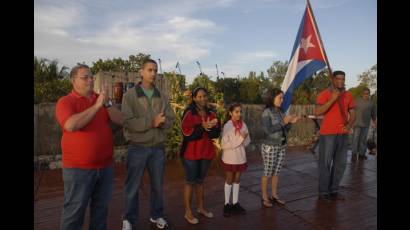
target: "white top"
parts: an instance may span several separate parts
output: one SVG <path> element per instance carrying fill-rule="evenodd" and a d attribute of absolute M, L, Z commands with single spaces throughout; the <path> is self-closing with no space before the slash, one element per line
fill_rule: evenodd
<path fill-rule="evenodd" d="M 239 133 L 235 133 L 235 129 L 233 125 L 231 119 L 223 126 L 221 145 L 223 151 L 222 156 L 222 161 L 227 164 L 242 164 L 246 163 L 246 157 L 245 146 L 249 145 L 251 140 L 250 140 L 249 134 L 245 140 Z M 248 128 L 244 122 L 241 130 L 242 134 L 244 132 L 249 133 Z"/>

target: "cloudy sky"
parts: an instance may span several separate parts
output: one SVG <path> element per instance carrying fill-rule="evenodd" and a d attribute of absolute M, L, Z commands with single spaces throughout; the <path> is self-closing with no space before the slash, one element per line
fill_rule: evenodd
<path fill-rule="evenodd" d="M 63 65 L 73 67 L 78 61 L 91 65 L 95 60 L 119 57 L 127 59 L 129 55 L 141 52 L 149 54 L 156 60 L 161 59 L 163 71 L 173 71 L 177 62 L 181 63 L 181 70 L 189 82 L 199 73 L 196 61 L 200 61 L 203 72 L 216 77 L 215 63 L 226 77 L 246 76 L 250 71 L 265 72 L 273 62 L 279 60 L 284 61 L 289 59 L 298 28 L 307 2 L 303 0 L 154 0 L 146 1 L 124 0 L 35 0 L 34 16 L 34 55 L 41 58 L 56 59 Z M 377 15 L 376 0 L 310 0 L 328 57 L 333 69 L 343 69 L 347 75 L 346 81 L 348 88 L 357 85 L 357 75 L 377 63 Z"/>

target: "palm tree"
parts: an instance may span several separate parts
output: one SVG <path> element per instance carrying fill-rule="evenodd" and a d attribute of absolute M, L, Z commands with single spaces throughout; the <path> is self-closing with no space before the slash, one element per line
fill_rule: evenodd
<path fill-rule="evenodd" d="M 49 61 L 49 60 L 44 58 L 38 59 L 35 55 L 34 58 L 34 78 L 35 82 L 40 82 L 51 81 L 61 79 L 68 75 L 68 67 L 64 66 L 62 66 L 59 70 L 58 65 L 58 61 L 56 60 Z"/>
<path fill-rule="evenodd" d="M 69 81 L 66 77 L 69 73 L 66 71 L 69 67 L 63 66 L 62 68 L 58 68 L 58 61 L 55 60 L 51 61 L 43 58 L 39 60 L 35 55 L 34 60 L 34 102 L 35 104 L 43 102 L 54 102 L 58 100 L 58 98 L 68 93 L 71 89 L 71 85 Z"/>

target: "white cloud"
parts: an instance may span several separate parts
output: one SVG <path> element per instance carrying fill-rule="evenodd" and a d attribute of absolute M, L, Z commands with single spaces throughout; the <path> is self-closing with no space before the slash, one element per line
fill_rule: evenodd
<path fill-rule="evenodd" d="M 193 13 L 207 8 L 226 7 L 232 4 L 235 0 L 206 0 L 197 5 L 193 4 L 192 1 L 181 0 L 176 2 L 162 2 L 154 1 L 150 3 L 145 2 L 141 7 L 141 2 L 129 2 L 119 7 L 108 1 L 98 1 L 94 2 L 81 1 L 74 3 L 69 1 L 53 2 L 35 1 L 35 55 L 50 58 L 57 58 L 66 65 L 73 65 L 77 62 L 84 61 L 90 64 L 100 58 L 126 57 L 134 52 L 144 52 L 163 57 L 167 57 L 184 62 L 190 62 L 204 57 L 209 54 L 212 43 L 208 38 L 214 34 L 223 30 L 212 21 L 195 17 Z"/>
<path fill-rule="evenodd" d="M 271 51 L 255 51 L 253 52 L 243 52 L 236 54 L 233 58 L 232 63 L 235 64 L 244 64 L 257 61 L 269 59 L 267 60 L 273 60 L 273 59 L 278 56 L 273 52 Z"/>
<path fill-rule="evenodd" d="M 263 9 L 269 9 L 278 8 L 288 10 L 292 13 L 300 13 L 300 11 L 304 9 L 306 5 L 306 1 L 296 0 L 242 0 L 240 3 L 242 13 L 247 14 Z M 352 0 L 310 0 L 313 10 L 320 9 L 328 9 L 337 7 L 342 5 Z"/>

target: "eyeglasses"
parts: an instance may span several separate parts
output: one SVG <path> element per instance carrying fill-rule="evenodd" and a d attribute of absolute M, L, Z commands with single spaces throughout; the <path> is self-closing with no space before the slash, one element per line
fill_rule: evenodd
<path fill-rule="evenodd" d="M 75 77 L 78 78 L 79 78 L 84 81 L 90 80 L 94 80 L 94 76 L 90 75 L 92 76 Z"/>

